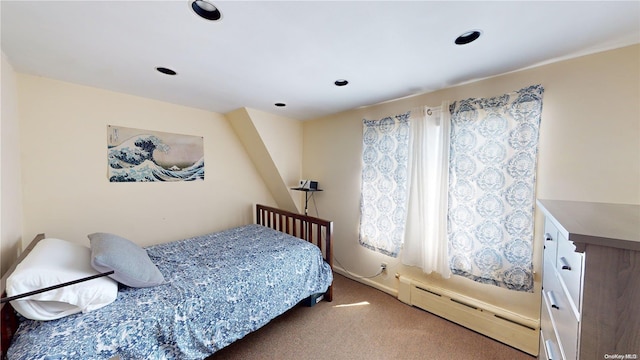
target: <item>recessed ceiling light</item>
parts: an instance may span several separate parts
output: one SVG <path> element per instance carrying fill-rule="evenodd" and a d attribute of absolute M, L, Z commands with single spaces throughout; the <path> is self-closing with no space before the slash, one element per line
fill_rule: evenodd
<path fill-rule="evenodd" d="M 481 33 L 481 31 L 477 30 L 474 30 L 464 33 L 455 39 L 455 44 L 459 45 L 463 45 L 468 44 L 476 40 L 480 37 Z"/>
<path fill-rule="evenodd" d="M 343 79 L 339 79 L 334 82 L 335 85 L 340 87 L 342 86 L 346 86 L 349 82 L 347 80 Z"/>
<path fill-rule="evenodd" d="M 213 21 L 221 20 L 221 13 L 214 4 L 208 1 L 202 0 L 196 0 L 191 3 L 191 7 L 196 14 L 205 19 Z"/>
<path fill-rule="evenodd" d="M 284 107 L 287 105 L 284 103 L 275 103 L 274 105 L 277 107 Z"/>
<path fill-rule="evenodd" d="M 172 75 L 172 76 L 177 74 L 176 71 L 173 70 L 168 68 L 162 67 L 156 67 L 156 69 L 157 71 L 167 75 Z"/>

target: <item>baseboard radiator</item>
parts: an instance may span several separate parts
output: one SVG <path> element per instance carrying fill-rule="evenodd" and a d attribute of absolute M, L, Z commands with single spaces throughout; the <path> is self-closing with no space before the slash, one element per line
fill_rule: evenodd
<path fill-rule="evenodd" d="M 398 300 L 422 309 L 463 326 L 534 356 L 538 356 L 539 346 L 539 319 L 531 319 L 452 291 L 435 286 L 423 284 L 400 274 L 399 278 Z"/>

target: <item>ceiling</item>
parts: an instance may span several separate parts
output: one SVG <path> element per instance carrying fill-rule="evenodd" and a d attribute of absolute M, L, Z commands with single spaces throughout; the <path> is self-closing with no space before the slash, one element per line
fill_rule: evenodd
<path fill-rule="evenodd" d="M 213 22 L 198 17 L 192 10 L 190 1 L 2 1 L 0 5 L 2 50 L 16 71 L 222 113 L 245 107 L 256 109 L 295 119 L 306 120 L 402 97 L 431 91 L 536 65 L 624 46 L 640 42 L 640 2 L 585 1 L 552 2 L 532 1 L 465 2 L 457 1 L 212 1 L 222 14 L 221 20 Z M 476 42 L 461 46 L 453 44 L 456 37 L 471 30 L 480 30 L 483 34 Z M 176 70 L 177 76 L 164 75 L 154 69 L 160 66 Z M 348 86 L 338 87 L 333 83 L 339 79 L 349 80 Z M 276 107 L 279 102 L 287 106 Z"/>

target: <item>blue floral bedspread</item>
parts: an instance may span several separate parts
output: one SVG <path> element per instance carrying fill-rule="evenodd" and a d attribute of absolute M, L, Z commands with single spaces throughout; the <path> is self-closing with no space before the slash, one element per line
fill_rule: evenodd
<path fill-rule="evenodd" d="M 118 355 L 123 359 L 202 359 L 259 328 L 312 294 L 325 292 L 333 279 L 331 270 L 315 245 L 260 225 L 248 225 L 224 231 L 146 248 L 150 257 L 165 277 L 166 284 L 150 288 L 132 288 L 121 286 L 115 302 L 103 308 L 84 314 L 77 314 L 53 321 L 35 321 L 22 318 L 19 328 L 8 351 L 8 359 L 106 359 Z"/>

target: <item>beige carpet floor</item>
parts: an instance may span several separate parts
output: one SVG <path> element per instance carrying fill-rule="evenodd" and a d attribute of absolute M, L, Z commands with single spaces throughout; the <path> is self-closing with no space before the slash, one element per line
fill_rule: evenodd
<path fill-rule="evenodd" d="M 298 359 L 302 360 L 325 359 L 372 359 L 449 359 L 534 360 L 532 356 L 429 313 L 403 303 L 383 292 L 342 276 L 335 273 L 334 286 L 334 302 L 323 301 L 313 307 L 298 306 L 272 321 L 264 327 L 214 354 L 209 360 L 234 359 Z"/>

